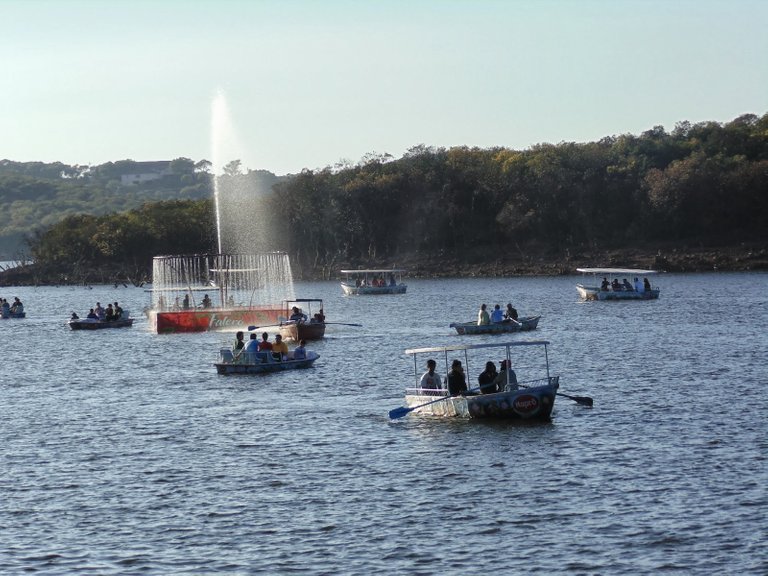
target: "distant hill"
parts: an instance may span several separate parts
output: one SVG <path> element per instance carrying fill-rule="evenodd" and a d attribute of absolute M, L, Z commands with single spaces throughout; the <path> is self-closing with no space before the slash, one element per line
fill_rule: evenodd
<path fill-rule="evenodd" d="M 195 162 L 185 157 L 167 161 L 137 162 L 129 159 L 94 166 L 70 165 L 59 163 L 0 161 L 0 260 L 22 259 L 28 256 L 27 240 L 67 217 L 78 214 L 103 215 L 135 209 L 146 203 L 173 200 L 195 200 L 213 197 L 211 166 L 207 160 Z M 288 177 L 279 177 L 267 170 L 248 171 L 245 176 L 259 181 L 261 185 L 269 188 Z M 239 160 L 230 164 L 230 170 L 239 170 Z"/>

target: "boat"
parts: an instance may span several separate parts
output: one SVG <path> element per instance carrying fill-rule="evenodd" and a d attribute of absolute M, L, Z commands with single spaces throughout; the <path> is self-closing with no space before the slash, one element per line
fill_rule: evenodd
<path fill-rule="evenodd" d="M 627 300 L 650 300 L 659 298 L 660 291 L 658 287 L 640 290 L 634 289 L 633 280 L 650 275 L 659 273 L 654 270 L 619 268 L 576 268 L 579 273 L 592 275 L 589 286 L 585 283 L 578 283 L 576 287 L 581 299 L 588 301 Z M 619 283 L 615 289 L 606 285 L 606 280 L 611 275 L 616 281 L 620 275 L 629 279 L 631 289 L 622 288 Z M 600 281 L 599 276 L 603 276 L 604 280 Z"/>
<path fill-rule="evenodd" d="M 107 320 L 87 318 L 79 319 L 72 319 L 68 321 L 69 327 L 73 330 L 85 330 L 108 329 L 132 327 L 134 319 L 129 317 L 116 320 Z"/>
<path fill-rule="evenodd" d="M 402 294 L 406 293 L 407 285 L 403 283 L 402 276 L 407 270 L 397 269 L 371 269 L 349 270 L 341 270 L 341 273 L 345 275 L 345 279 L 341 283 L 342 290 L 345 295 L 371 295 Z"/>
<path fill-rule="evenodd" d="M 284 316 L 279 325 L 279 331 L 283 339 L 297 342 L 301 340 L 320 340 L 324 338 L 326 328 L 325 317 L 323 311 L 323 299 L 293 299 L 295 300 L 284 300 Z M 299 308 L 300 313 L 304 314 L 304 318 L 298 321 L 289 319 L 292 313 L 293 306 Z M 313 303 L 317 312 L 313 315 L 312 310 Z M 302 305 L 306 305 L 306 310 L 302 309 Z"/>
<path fill-rule="evenodd" d="M 478 325 L 476 321 L 456 323 L 451 323 L 449 326 L 456 329 L 458 335 L 493 334 L 506 333 L 536 330 L 541 315 L 533 316 L 520 317 L 516 320 L 512 320 L 482 325 Z"/>
<path fill-rule="evenodd" d="M 425 364 L 425 358 L 437 358 L 440 363 L 444 363 L 444 374 L 448 373 L 449 360 L 463 355 L 468 381 L 472 381 L 474 373 L 470 361 L 473 357 L 476 362 L 480 354 L 484 358 L 477 363 L 483 367 L 488 357 L 496 354 L 503 355 L 507 366 L 512 366 L 517 375 L 513 379 L 506 370 L 506 382 L 502 391 L 491 393 L 481 394 L 479 388 L 470 389 L 465 395 L 451 396 L 445 388 L 427 389 L 413 386 L 405 390 L 405 406 L 390 411 L 389 416 L 393 419 L 400 418 L 411 412 L 421 415 L 449 418 L 480 419 L 499 419 L 517 421 L 550 421 L 556 396 L 566 396 L 585 406 L 591 406 L 593 401 L 590 397 L 572 396 L 559 393 L 559 377 L 550 374 L 547 340 L 513 342 L 406 349 L 405 353 L 413 356 L 415 381 L 419 382 L 420 372 Z M 526 378 L 536 370 L 538 377 Z M 517 380 L 523 375 L 527 377 L 523 380 Z M 478 350 L 482 352 L 469 354 Z"/>
<path fill-rule="evenodd" d="M 294 359 L 292 350 L 285 359 L 276 359 L 273 353 L 265 351 L 253 353 L 242 352 L 237 358 L 230 348 L 220 348 L 218 361 L 214 363 L 218 374 L 252 374 L 269 373 L 293 369 L 307 368 L 312 366 L 319 356 L 316 352 L 307 350 L 305 359 Z"/>

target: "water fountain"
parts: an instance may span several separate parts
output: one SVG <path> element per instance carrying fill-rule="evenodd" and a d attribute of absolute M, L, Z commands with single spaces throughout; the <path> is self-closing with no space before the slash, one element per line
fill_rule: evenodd
<path fill-rule="evenodd" d="M 153 259 L 153 283 L 150 319 L 156 332 L 180 332 L 243 329 L 249 325 L 275 324 L 285 312 L 284 301 L 294 299 L 292 274 L 288 254 L 272 251 L 269 240 L 272 236 L 271 219 L 264 209 L 261 200 L 268 190 L 259 190 L 245 174 L 214 175 L 214 194 L 218 254 L 158 256 Z M 220 92 L 214 99 L 212 106 L 212 149 L 214 174 L 223 167 L 222 163 L 238 146 L 224 95 Z"/>

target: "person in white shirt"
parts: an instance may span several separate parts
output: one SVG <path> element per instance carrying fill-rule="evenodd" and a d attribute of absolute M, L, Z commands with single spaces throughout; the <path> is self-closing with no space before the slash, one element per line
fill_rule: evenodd
<path fill-rule="evenodd" d="M 639 293 L 644 293 L 645 289 L 643 283 L 637 277 L 634 279 L 634 283 L 635 291 Z"/>
<path fill-rule="evenodd" d="M 427 371 L 421 376 L 419 387 L 423 389 L 441 389 L 441 377 L 436 371 L 436 361 L 430 358 L 427 362 Z"/>

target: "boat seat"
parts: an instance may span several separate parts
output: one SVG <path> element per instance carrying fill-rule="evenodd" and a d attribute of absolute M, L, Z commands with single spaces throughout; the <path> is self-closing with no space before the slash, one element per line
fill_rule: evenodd
<path fill-rule="evenodd" d="M 220 354 L 222 361 L 227 362 L 233 362 L 234 360 L 234 356 L 232 350 L 228 348 L 224 348 L 220 349 Z"/>

